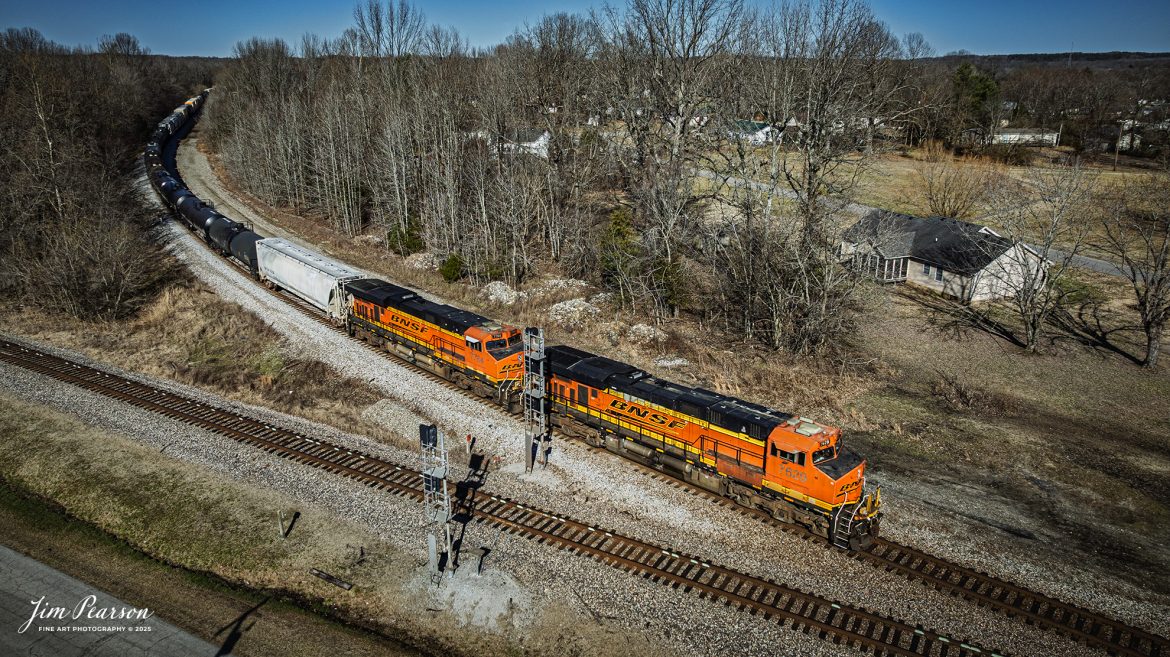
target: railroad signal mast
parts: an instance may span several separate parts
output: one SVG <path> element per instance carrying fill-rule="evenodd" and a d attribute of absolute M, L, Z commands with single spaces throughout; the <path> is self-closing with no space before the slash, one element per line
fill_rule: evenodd
<path fill-rule="evenodd" d="M 549 451 L 551 451 L 551 436 L 549 432 L 546 396 L 546 360 L 543 330 L 537 327 L 526 327 L 523 334 L 524 358 L 523 393 L 523 408 L 525 428 L 526 472 L 531 472 L 538 461 L 543 466 L 547 465 Z"/>
<path fill-rule="evenodd" d="M 428 536 L 428 555 L 433 579 L 437 582 L 441 575 L 439 567 L 441 553 L 447 557 L 446 568 L 453 571 L 452 529 L 450 524 L 451 506 L 447 485 L 448 463 L 448 455 L 443 437 L 438 431 L 436 426 L 419 424 L 419 428 L 423 486 L 424 492 L 424 516 L 431 530 Z M 439 547 L 440 540 L 443 548 L 440 554 Z"/>

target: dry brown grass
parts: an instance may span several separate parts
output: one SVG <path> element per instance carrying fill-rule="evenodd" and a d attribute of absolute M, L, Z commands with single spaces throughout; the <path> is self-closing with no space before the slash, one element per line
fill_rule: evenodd
<path fill-rule="evenodd" d="M 263 406 L 394 443 L 398 438 L 377 424 L 362 417 L 362 410 L 381 399 L 381 395 L 363 381 L 341 377 L 325 363 L 298 358 L 284 347 L 281 336 L 252 313 L 235 304 L 223 300 L 197 283 L 183 282 L 169 287 L 137 315 L 123 322 L 85 322 L 39 308 L 0 308 L 0 328 L 26 337 L 84 353 L 95 360 L 144 374 L 183 382 L 241 402 Z"/>
<path fill-rule="evenodd" d="M 895 374 L 851 404 L 857 419 L 846 426 L 877 468 L 928 481 L 937 478 L 962 481 L 964 495 L 980 494 L 1009 503 L 1012 514 L 1062 535 L 1061 550 L 1113 574 L 1122 573 L 1145 587 L 1170 590 L 1170 578 L 1149 579 L 1150 569 L 1165 571 L 1170 559 L 1165 528 L 1170 519 L 1170 419 L 1166 414 L 1166 400 L 1170 398 L 1170 370 L 1146 371 L 1106 348 L 1093 350 L 1066 338 L 1046 346 L 1042 354 L 1030 355 L 1000 338 L 974 330 L 956 337 L 939 332 L 926 321 L 928 311 L 908 297 L 893 296 L 890 303 L 872 311 L 860 337 L 865 350 L 889 366 Z M 944 484 L 936 488 L 937 503 L 961 509 L 961 502 L 947 500 L 955 492 Z"/>

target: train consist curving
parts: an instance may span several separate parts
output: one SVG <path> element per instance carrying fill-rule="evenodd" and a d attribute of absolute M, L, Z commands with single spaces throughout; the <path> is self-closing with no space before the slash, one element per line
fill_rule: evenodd
<path fill-rule="evenodd" d="M 877 536 L 881 513 L 880 490 L 865 491 L 865 460 L 843 444 L 840 429 L 704 389 L 684 386 L 658 378 L 630 365 L 564 345 L 547 349 L 551 370 L 546 393 L 550 403 L 550 423 L 563 432 L 751 507 L 764 510 L 783 521 L 799 524 L 842 548 L 867 549 Z M 144 160 L 152 184 L 175 214 L 213 249 L 236 262 L 265 285 L 286 290 L 324 312 L 354 336 L 384 347 L 406 360 L 502 406 L 515 411 L 524 367 L 521 330 L 462 309 L 429 301 L 412 290 L 368 276 L 351 267 L 276 238 L 264 238 L 201 201 L 186 187 L 174 166 L 173 149 L 189 129 L 211 90 L 206 90 L 187 101 L 158 125 L 145 149 Z"/>

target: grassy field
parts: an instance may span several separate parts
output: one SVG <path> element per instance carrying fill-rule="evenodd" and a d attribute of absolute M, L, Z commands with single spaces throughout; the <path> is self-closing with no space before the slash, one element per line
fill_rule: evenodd
<path fill-rule="evenodd" d="M 1073 341 L 1049 343 L 1044 354 L 1029 355 L 998 337 L 972 330 L 955 336 L 944 332 L 914 296 L 893 295 L 889 304 L 872 310 L 863 330 L 864 350 L 891 368 L 885 384 L 849 401 L 845 407 L 855 414 L 852 434 L 873 462 L 876 472 L 963 482 L 966 494 L 998 499 L 1034 539 L 1058 543 L 1073 565 L 1090 566 L 1158 591 L 1170 591 L 1170 427 L 1170 377 L 1165 369 L 1146 371 L 1108 349 L 1092 350 Z M 943 505 L 961 512 L 963 495 L 939 493 Z"/>
<path fill-rule="evenodd" d="M 138 596 L 160 595 L 165 591 L 142 588 L 154 572 L 181 581 L 225 582 L 242 588 L 244 603 L 258 593 L 280 596 L 279 591 L 334 607 L 350 603 L 305 573 L 309 565 L 344 573 L 345 542 L 370 546 L 372 570 L 364 576 L 392 581 L 402 575 L 387 557 L 396 553 L 368 533 L 271 492 L 230 482 L 192 466 L 176 462 L 125 438 L 83 426 L 68 416 L 0 394 L 0 448 L 8 457 L 0 461 L 0 477 L 6 482 L 5 505 L 7 513 L 34 517 L 40 536 L 26 536 L 19 540 L 41 551 L 60 550 L 74 541 L 112 554 L 124 561 L 118 572 L 140 583 Z M 275 509 L 290 511 L 299 507 L 303 515 L 289 540 L 279 540 L 274 529 Z M 39 510 L 31 502 L 19 502 L 17 492 L 47 498 L 60 507 L 54 512 Z M 180 618 L 176 622 L 211 640 L 210 625 L 193 626 Z M 242 644 L 240 654 L 281 654 L 276 645 L 265 641 L 268 649 L 251 652 Z M 286 646 L 287 654 L 317 654 L 311 649 Z M 162 596 L 156 602 L 171 607 L 180 606 L 182 601 Z M 88 555 L 78 562 L 101 571 Z M 203 620 L 224 625 L 231 617 Z M 193 604 L 187 614 L 200 614 L 200 607 Z M 71 522 L 59 519 L 63 512 L 75 519 Z M 321 648 L 319 639 L 308 644 Z"/>

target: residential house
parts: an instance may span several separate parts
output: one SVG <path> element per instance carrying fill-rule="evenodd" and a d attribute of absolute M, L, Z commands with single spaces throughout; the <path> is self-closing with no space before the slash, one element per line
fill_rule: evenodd
<path fill-rule="evenodd" d="M 761 121 L 747 120 L 738 120 L 733 122 L 729 133 L 731 137 L 747 141 L 754 146 L 759 146 L 777 141 L 782 133 L 769 123 Z"/>
<path fill-rule="evenodd" d="M 990 144 L 996 144 L 1042 146 L 1059 146 L 1060 131 L 1037 128 L 1001 128 L 991 135 Z"/>
<path fill-rule="evenodd" d="M 1029 285 L 1037 286 L 1043 283 L 1048 262 L 1027 245 L 1007 239 L 988 227 L 963 221 L 939 217 L 924 218 L 873 209 L 842 234 L 841 254 L 848 262 L 880 281 L 910 283 L 965 301 L 981 301 L 1013 297 Z"/>
<path fill-rule="evenodd" d="M 523 154 L 528 154 L 547 159 L 549 152 L 550 133 L 546 130 L 535 128 L 522 128 L 510 132 L 502 136 L 500 144 L 502 153 Z"/>

